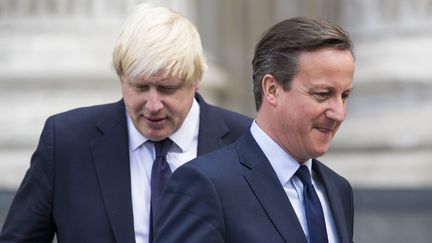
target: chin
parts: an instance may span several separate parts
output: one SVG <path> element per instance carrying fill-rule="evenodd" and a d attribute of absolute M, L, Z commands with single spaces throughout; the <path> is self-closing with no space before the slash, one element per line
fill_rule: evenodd
<path fill-rule="evenodd" d="M 314 155 L 315 155 L 314 158 L 316 158 L 322 156 L 328 151 L 328 147 L 324 147 L 322 148 L 318 148 L 313 152 L 315 152 Z"/>
<path fill-rule="evenodd" d="M 159 141 L 164 139 L 169 136 L 170 135 L 168 135 L 164 133 L 150 133 L 144 134 L 143 132 L 143 136 L 152 141 Z"/>

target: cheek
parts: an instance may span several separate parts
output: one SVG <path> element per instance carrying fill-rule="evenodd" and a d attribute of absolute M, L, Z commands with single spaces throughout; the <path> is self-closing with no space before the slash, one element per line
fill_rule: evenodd
<path fill-rule="evenodd" d="M 179 94 L 174 94 L 176 95 L 165 95 L 161 100 L 163 104 L 163 108 L 164 112 L 172 118 L 174 119 L 178 119 L 183 115 L 184 111 L 185 102 L 187 102 L 187 98 L 186 97 Z"/>
<path fill-rule="evenodd" d="M 145 104 L 145 99 L 144 95 L 139 95 L 132 92 L 127 92 L 123 93 L 123 98 L 126 106 L 130 112 L 134 112 L 134 113 L 138 112 L 142 109 Z"/>
<path fill-rule="evenodd" d="M 189 88 L 178 93 L 174 96 L 170 98 L 169 104 L 172 109 L 170 110 L 174 110 L 179 114 L 183 114 L 183 116 L 186 116 L 190 109 L 192 105 L 193 99 L 194 101 L 195 90 L 190 87 Z"/>
<path fill-rule="evenodd" d="M 171 102 L 171 104 L 170 108 L 171 112 L 175 113 L 177 119 L 182 120 L 185 118 L 190 110 L 192 103 L 192 99 L 191 99 L 184 97 L 180 99 L 175 101 L 176 102 Z"/>
<path fill-rule="evenodd" d="M 303 112 L 305 120 L 312 121 L 319 119 L 323 116 L 325 112 L 325 107 L 321 104 L 316 102 L 312 102 L 309 104 L 299 108 L 302 112 Z"/>

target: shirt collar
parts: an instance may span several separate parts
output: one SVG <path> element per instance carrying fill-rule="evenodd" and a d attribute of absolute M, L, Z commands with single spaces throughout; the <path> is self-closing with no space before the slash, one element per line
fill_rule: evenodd
<path fill-rule="evenodd" d="M 252 135 L 261 149 L 264 153 L 267 158 L 275 171 L 278 178 L 283 186 L 288 182 L 295 173 L 300 166 L 300 163 L 290 156 L 286 151 L 261 129 L 254 120 L 250 129 Z M 311 172 L 311 166 L 312 160 L 310 159 L 301 165 L 306 165 Z"/>
<path fill-rule="evenodd" d="M 129 114 L 126 112 L 127 121 L 127 125 L 129 138 L 129 147 L 131 151 L 134 151 L 138 149 L 141 145 L 145 143 L 148 139 L 141 135 L 141 133 L 137 130 L 132 121 Z"/>
<path fill-rule="evenodd" d="M 195 138 L 196 140 L 198 136 L 199 126 L 199 122 L 200 110 L 198 102 L 194 99 L 190 110 L 182 124 L 180 128 L 175 132 L 168 137 L 179 147 L 182 152 L 186 151 L 192 143 Z M 150 139 L 145 137 L 137 130 L 132 121 L 128 113 L 126 112 L 127 119 L 127 123 L 129 139 L 129 146 L 132 151 L 136 150 L 146 142 Z"/>
<path fill-rule="evenodd" d="M 195 139 L 195 141 L 198 137 L 199 128 L 200 112 L 200 108 L 198 102 L 194 99 L 190 110 L 182 124 L 180 128 L 168 137 L 181 149 L 182 153 L 183 152 L 187 151 Z"/>

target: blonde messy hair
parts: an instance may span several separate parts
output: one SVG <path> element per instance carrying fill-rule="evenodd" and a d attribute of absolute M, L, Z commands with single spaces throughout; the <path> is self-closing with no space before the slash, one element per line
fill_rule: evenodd
<path fill-rule="evenodd" d="M 161 73 L 176 77 L 190 84 L 200 81 L 206 68 L 200 37 L 195 27 L 190 21 L 180 14 L 170 9 L 147 3 L 137 5 L 128 17 L 122 27 L 116 43 L 113 54 L 113 65 L 118 76 L 141 77 L 146 78 Z"/>

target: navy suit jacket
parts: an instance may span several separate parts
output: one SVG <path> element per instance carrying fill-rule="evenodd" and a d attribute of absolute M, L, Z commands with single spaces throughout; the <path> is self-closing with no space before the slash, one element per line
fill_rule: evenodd
<path fill-rule="evenodd" d="M 153 243 L 238 243 L 242 242 L 253 243 L 307 243 L 302 227 L 278 178 L 270 163 L 252 136 L 248 131 L 236 142 L 231 145 L 193 160 L 177 169 L 172 176 L 165 192 L 164 197 L 156 223 L 156 237 Z M 333 215 L 340 243 L 350 243 L 353 239 L 353 199 L 352 188 L 348 182 L 317 160 L 313 160 L 312 167 L 322 181 Z"/>
<path fill-rule="evenodd" d="M 122 100 L 116 103 L 77 109 L 50 117 L 46 122 L 37 148 L 31 159 L 31 165 L 14 199 L 0 237 L 0 243 L 19 242 L 51 242 L 56 232 L 58 243 L 135 243 L 131 194 L 127 123 L 124 104 Z M 209 105 L 197 94 L 196 98 L 200 106 L 200 119 L 198 143 L 198 156 L 233 142 L 250 126 L 252 120 L 239 114 Z"/>

